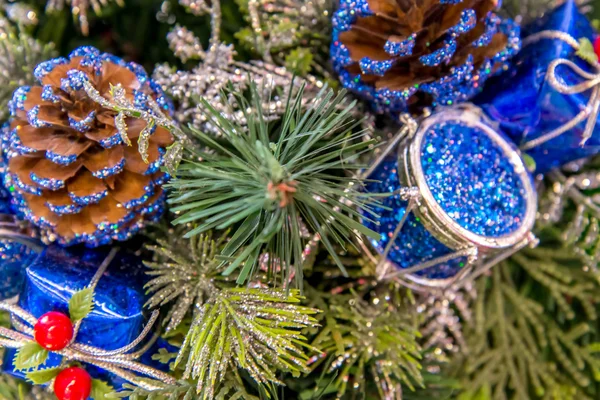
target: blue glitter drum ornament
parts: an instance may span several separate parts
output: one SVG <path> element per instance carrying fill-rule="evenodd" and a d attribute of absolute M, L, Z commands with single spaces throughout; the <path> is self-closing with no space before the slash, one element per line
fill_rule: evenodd
<path fill-rule="evenodd" d="M 597 116 L 600 106 L 600 66 L 593 51 L 585 59 L 579 56 L 581 48 L 579 41 L 585 39 L 593 43 L 597 34 L 588 19 L 580 13 L 574 1 L 570 0 L 531 25 L 525 28 L 523 49 L 515 60 L 515 67 L 497 79 L 491 81 L 484 92 L 474 101 L 488 113 L 492 119 L 499 122 L 502 130 L 514 140 L 522 150 L 527 152 L 536 162 L 536 171 L 542 173 L 571 161 L 592 156 L 600 152 L 600 121 Z"/>
<path fill-rule="evenodd" d="M 92 377 L 105 381 L 118 390 L 130 377 L 136 377 L 130 372 L 121 375 L 120 370 L 140 372 L 139 360 L 152 370 L 150 374 L 142 373 L 155 379 L 171 378 L 162 372 L 168 371 L 168 366 L 151 359 L 162 348 L 174 353 L 174 348 L 148 331 L 158 315 L 151 316 L 150 323 L 146 321 L 143 308 L 146 298 L 143 287 L 145 278 L 141 260 L 135 256 L 123 252 L 80 249 L 69 250 L 56 246 L 50 246 L 43 250 L 26 270 L 24 286 L 19 296 L 18 306 L 36 320 L 50 311 L 69 315 L 69 301 L 77 291 L 95 285 L 92 311 L 81 322 L 73 345 L 61 352 L 51 351 L 41 368 L 56 367 L 67 358 L 67 363 L 82 362 Z M 17 370 L 14 364 L 15 349 L 7 349 L 2 367 L 5 372 L 20 378 L 25 378 L 25 371 Z M 22 322 L 13 325 L 17 331 L 28 333 Z"/>
<path fill-rule="evenodd" d="M 520 28 L 514 21 L 500 18 L 494 11 L 499 7 L 499 0 L 444 0 L 422 1 L 372 0 L 342 0 L 333 17 L 333 35 L 331 49 L 331 56 L 335 70 L 339 75 L 342 85 L 369 101 L 377 112 L 392 112 L 416 111 L 433 105 L 450 105 L 467 100 L 479 92 L 487 78 L 507 68 L 509 59 L 520 50 Z"/>
<path fill-rule="evenodd" d="M 377 252 L 367 251 L 378 264 L 380 277 L 407 276 L 414 282 L 430 286 L 447 286 L 486 268 L 500 258 L 534 240 L 530 232 L 535 220 L 537 201 L 532 179 L 515 147 L 492 127 L 481 111 L 470 104 L 444 109 L 423 121 L 417 129 L 416 124 L 408 136 L 400 134 L 379 159 L 364 175 L 371 180 L 366 185 L 366 191 L 374 193 L 387 193 L 392 195 L 381 200 L 383 206 L 375 211 L 380 215 L 379 225 L 367 221 L 367 226 L 381 234 L 381 239 L 369 243 Z M 405 133 L 409 130 L 410 124 L 405 127 Z"/>
<path fill-rule="evenodd" d="M 8 186 L 12 197 L 18 202 L 25 218 L 35 225 L 45 230 L 62 245 L 82 243 L 92 246 L 107 244 L 114 240 L 126 240 L 148 222 L 156 219 L 163 212 L 164 196 L 162 186 L 167 177 L 160 171 L 166 147 L 174 141 L 171 135 L 166 129 L 121 109 L 136 109 L 141 114 L 167 116 L 172 108 L 160 87 L 150 79 L 141 66 L 101 52 L 92 47 L 80 47 L 72 52 L 68 58 L 57 58 L 36 66 L 34 74 L 39 86 L 20 87 L 14 93 L 10 106 L 11 119 L 3 140 L 7 161 Z"/>

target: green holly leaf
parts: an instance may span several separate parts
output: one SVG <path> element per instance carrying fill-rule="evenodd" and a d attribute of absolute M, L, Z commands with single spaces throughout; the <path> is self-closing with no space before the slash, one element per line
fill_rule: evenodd
<path fill-rule="evenodd" d="M 61 368 L 56 367 L 54 368 L 48 368 L 36 370 L 31 371 L 26 373 L 26 379 L 32 383 L 38 385 L 44 384 L 50 381 L 56 377 L 60 372 Z"/>
<path fill-rule="evenodd" d="M 71 320 L 74 323 L 85 318 L 92 310 L 93 306 L 93 290 L 90 288 L 86 288 L 75 293 L 72 297 L 69 302 L 69 312 Z"/>
<path fill-rule="evenodd" d="M 106 396 L 114 392 L 114 389 L 110 385 L 103 381 L 96 379 L 92 379 L 92 385 L 90 397 L 95 400 L 104 399 L 106 398 Z"/>
<path fill-rule="evenodd" d="M 18 350 L 15 357 L 14 362 L 15 368 L 18 370 L 24 370 L 33 368 L 37 368 L 37 367 L 45 362 L 48 356 L 48 351 L 35 342 L 30 342 L 25 345 Z"/>
<path fill-rule="evenodd" d="M 577 56 L 591 64 L 596 64 L 598 61 L 598 57 L 594 51 L 594 47 L 592 43 L 589 39 L 585 38 L 581 38 L 579 41 L 579 49 L 576 53 Z"/>

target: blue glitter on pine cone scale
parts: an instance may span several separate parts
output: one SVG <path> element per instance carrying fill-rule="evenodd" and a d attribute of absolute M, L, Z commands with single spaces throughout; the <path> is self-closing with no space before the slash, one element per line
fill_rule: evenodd
<path fill-rule="evenodd" d="M 4 184 L 8 187 L 21 216 L 36 226 L 49 231 L 59 244 L 66 246 L 81 243 L 93 247 L 129 239 L 149 222 L 156 221 L 164 211 L 165 197 L 162 186 L 169 177 L 160 171 L 166 147 L 174 141 L 171 135 L 165 128 L 155 126 L 149 135 L 148 162 L 144 161 L 138 150 L 138 139 L 148 121 L 128 116 L 125 121 L 131 146 L 126 145 L 117 127 L 115 106 L 90 98 L 85 89 L 85 82 L 91 84 L 109 103 L 113 97 L 112 87 L 120 86 L 130 107 L 151 115 L 157 112 L 153 102 L 168 116 L 173 112 L 172 104 L 158 84 L 154 83 L 141 66 L 102 52 L 88 45 L 74 50 L 67 58 L 61 57 L 40 63 L 34 70 L 37 86 L 17 88 L 10 104 L 11 121 L 3 129 L 3 149 L 7 168 Z"/>
<path fill-rule="evenodd" d="M 484 15 L 478 15 L 480 4 L 474 4 L 469 9 L 464 1 L 464 9 L 455 15 L 453 25 L 445 27 L 438 37 L 431 38 L 429 26 L 424 26 L 413 32 L 406 32 L 413 22 L 405 20 L 420 13 L 411 9 L 403 11 L 396 1 L 342 0 L 332 19 L 333 30 L 330 54 L 334 68 L 343 86 L 368 101 L 376 112 L 397 113 L 429 106 L 450 105 L 466 101 L 479 93 L 485 81 L 490 77 L 508 68 L 510 59 L 521 49 L 520 26 L 512 20 L 499 18 L 492 10 Z M 438 1 L 444 7 L 459 7 L 463 4 L 462 0 Z M 499 40 L 505 40 L 505 46 L 497 50 Z M 409 7 L 419 7 L 419 1 Z"/>

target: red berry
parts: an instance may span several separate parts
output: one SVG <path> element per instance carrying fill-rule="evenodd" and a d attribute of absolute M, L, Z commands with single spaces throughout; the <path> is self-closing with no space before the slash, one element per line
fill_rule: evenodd
<path fill-rule="evenodd" d="M 86 400 L 89 396 L 91 392 L 92 380 L 89 374 L 84 369 L 77 367 L 70 367 L 60 372 L 55 379 L 54 386 L 54 390 L 55 394 L 59 400 Z"/>
<path fill-rule="evenodd" d="M 36 342 L 46 349 L 53 351 L 64 349 L 71 341 L 74 333 L 72 323 L 68 316 L 59 312 L 49 312 L 40 317 L 34 327 L 34 335 Z"/>
<path fill-rule="evenodd" d="M 594 44 L 594 50 L 599 60 L 600 60 L 600 36 L 599 36 L 595 39 Z"/>

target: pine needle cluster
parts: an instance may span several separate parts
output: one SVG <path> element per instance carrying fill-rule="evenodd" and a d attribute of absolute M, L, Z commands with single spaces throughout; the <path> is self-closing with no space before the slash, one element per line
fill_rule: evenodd
<path fill-rule="evenodd" d="M 191 237 L 213 229 L 232 229 L 233 235 L 219 256 L 223 266 L 227 265 L 223 274 L 229 275 L 238 270 L 237 281 L 239 285 L 252 279 L 259 267 L 259 260 L 264 253 L 269 255 L 268 269 L 273 277 L 282 274 L 284 282 L 295 275 L 297 286 L 302 282 L 303 251 L 310 238 L 301 234 L 305 225 L 313 235 L 318 234 L 321 242 L 335 260 L 340 269 L 344 268 L 333 245 L 347 246 L 358 235 L 362 234 L 375 238 L 377 234 L 359 223 L 362 209 L 369 218 L 368 195 L 361 193 L 361 182 L 357 179 L 345 176 L 347 172 L 364 167 L 355 162 L 358 156 L 372 149 L 373 143 L 363 139 L 364 132 L 353 132 L 358 125 L 350 117 L 354 103 L 347 102 L 344 92 L 335 95 L 331 90 L 322 89 L 305 111 L 303 104 L 303 90 L 293 97 L 287 98 L 286 110 L 280 122 L 274 124 L 266 122 L 257 87 L 252 84 L 249 102 L 242 93 L 230 93 L 237 103 L 244 105 L 246 126 L 234 120 L 226 119 L 205 100 L 202 104 L 208 116 L 221 132 L 221 139 L 193 129 L 191 134 L 206 150 L 189 149 L 174 178 L 168 185 L 171 190 L 170 203 L 179 215 L 174 224 L 198 224 L 185 237 Z"/>

